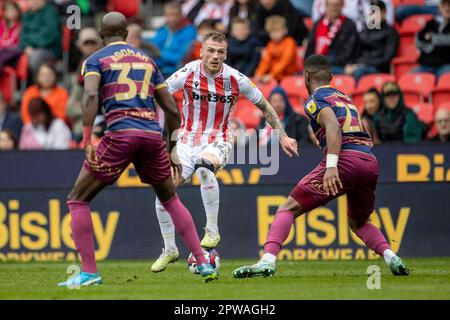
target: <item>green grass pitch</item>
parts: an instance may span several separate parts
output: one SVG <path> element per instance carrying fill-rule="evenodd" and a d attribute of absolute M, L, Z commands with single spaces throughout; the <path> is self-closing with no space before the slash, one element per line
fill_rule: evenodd
<path fill-rule="evenodd" d="M 450 257 L 445 258 L 405 259 L 412 271 L 412 275 L 408 277 L 393 277 L 382 260 L 372 261 L 280 261 L 277 265 L 277 274 L 272 278 L 233 279 L 231 272 L 236 267 L 254 262 L 254 260 L 223 260 L 218 281 L 203 283 L 200 277 L 189 273 L 185 260 L 170 265 L 165 272 L 155 274 L 150 272 L 151 261 L 106 261 L 98 264 L 105 285 L 72 290 L 56 287 L 57 283 L 67 278 L 66 269 L 71 263 L 0 263 L 0 299 L 450 299 Z M 373 264 L 379 265 L 381 270 L 381 290 L 367 290 L 367 267 Z"/>

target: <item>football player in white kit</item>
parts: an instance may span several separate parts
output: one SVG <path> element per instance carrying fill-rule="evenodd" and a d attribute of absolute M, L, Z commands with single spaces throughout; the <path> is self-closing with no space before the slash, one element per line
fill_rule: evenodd
<path fill-rule="evenodd" d="M 215 248 L 220 241 L 220 237 L 217 224 L 219 208 L 219 187 L 215 174 L 226 165 L 232 146 L 232 133 L 230 129 L 230 113 L 239 95 L 243 95 L 260 109 L 273 129 L 278 129 L 280 145 L 287 156 L 298 155 L 296 140 L 288 137 L 285 132 L 274 109 L 264 97 L 259 89 L 244 75 L 224 63 L 227 53 L 227 41 L 225 36 L 218 32 L 213 32 L 206 35 L 203 40 L 201 52 L 201 59 L 187 64 L 166 80 L 167 88 L 172 94 L 182 89 L 184 98 L 182 114 L 182 121 L 178 136 L 176 152 L 182 166 L 182 173 L 174 173 L 175 187 L 189 181 L 194 173 L 199 179 L 202 199 L 206 214 L 207 221 L 205 229 L 205 235 L 201 242 L 202 246 L 206 248 Z M 151 267 L 152 272 L 159 272 L 165 270 L 168 264 L 177 260 L 179 255 L 175 240 L 175 228 L 170 216 L 156 197 L 156 210 L 165 246 L 161 255 Z"/>

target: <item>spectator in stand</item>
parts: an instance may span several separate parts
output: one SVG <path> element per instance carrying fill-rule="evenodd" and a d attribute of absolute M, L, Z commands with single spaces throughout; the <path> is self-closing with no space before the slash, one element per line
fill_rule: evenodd
<path fill-rule="evenodd" d="M 71 86 L 70 95 L 67 106 L 67 118 L 71 124 L 74 140 L 79 141 L 82 137 L 82 121 L 81 117 L 82 111 L 82 98 L 84 90 L 82 81 L 81 72 L 82 66 L 84 62 L 89 56 L 102 47 L 102 41 L 98 31 L 94 28 L 87 27 L 82 29 L 79 33 L 76 44 L 82 55 L 82 59 L 81 59 L 76 72 L 71 78 Z"/>
<path fill-rule="evenodd" d="M 5 129 L 7 130 L 0 130 L 0 151 L 11 151 L 17 149 L 18 145 L 17 139 L 13 132 L 12 131 Z"/>
<path fill-rule="evenodd" d="M 65 22 L 67 18 L 68 7 L 75 5 L 79 7 L 81 15 L 81 28 L 92 27 L 96 27 L 95 19 L 97 14 L 105 12 L 105 8 L 108 0 L 53 0 L 52 2 L 58 9 L 58 13 L 61 19 L 61 23 Z"/>
<path fill-rule="evenodd" d="M 56 117 L 64 120 L 66 115 L 66 107 L 69 97 L 68 92 L 64 88 L 57 85 L 56 80 L 56 71 L 52 65 L 45 63 L 40 66 L 36 75 L 35 84 L 27 88 L 23 96 L 21 110 L 22 120 L 24 124 L 29 124 L 31 121 L 31 116 L 29 110 L 31 100 L 35 98 L 43 98 L 50 107 L 53 114 Z"/>
<path fill-rule="evenodd" d="M 20 37 L 20 47 L 27 54 L 31 73 L 35 74 L 41 64 L 61 57 L 61 48 L 62 40 L 61 35 L 62 29 L 57 11 L 52 5 L 48 4 L 46 0 L 32 0 L 30 3 L 30 9 L 23 15 L 21 32 Z"/>
<path fill-rule="evenodd" d="M 245 126 L 242 122 L 242 121 L 236 118 L 232 118 L 234 119 L 231 119 L 231 125 L 230 127 L 233 134 L 233 145 L 236 147 L 241 147 L 245 146 L 248 142 L 249 141 L 249 137 L 247 134 L 247 130 Z"/>
<path fill-rule="evenodd" d="M 363 99 L 363 111 L 361 119 L 364 127 L 369 133 L 372 138 L 373 143 L 376 145 L 380 143 L 374 122 L 374 117 L 380 112 L 382 105 L 381 98 L 379 92 L 375 88 L 371 88 L 364 94 Z"/>
<path fill-rule="evenodd" d="M 370 23 L 371 19 L 376 19 L 377 11 L 373 12 L 373 16 L 369 18 L 368 22 L 359 34 L 359 50 L 358 57 L 355 64 L 348 64 L 345 68 L 345 73 L 350 74 L 358 81 L 363 76 L 367 74 L 378 73 L 389 73 L 390 71 L 391 61 L 396 54 L 399 43 L 399 36 L 396 30 L 386 23 L 386 8 L 384 2 L 379 0 L 372 0 L 371 3 L 379 7 L 381 16 L 380 17 L 380 24 L 379 28 L 373 28 Z"/>
<path fill-rule="evenodd" d="M 343 9 L 342 14 L 353 21 L 357 28 L 358 32 L 361 31 L 366 23 L 368 17 L 372 14 L 371 9 L 371 0 L 345 0 Z M 318 21 L 324 14 L 326 10 L 326 0 L 314 0 L 312 12 L 312 18 L 314 22 Z M 395 14 L 393 5 L 392 0 L 382 0 L 386 7 L 386 20 L 387 24 L 393 26 L 395 22 Z"/>
<path fill-rule="evenodd" d="M 128 33 L 126 41 L 129 44 L 142 51 L 146 54 L 153 59 L 158 53 L 159 49 L 155 47 L 152 43 L 148 43 L 144 44 L 142 41 L 142 37 L 143 29 L 140 24 L 134 23 L 132 23 L 127 26 Z"/>
<path fill-rule="evenodd" d="M 332 71 L 335 75 L 344 73 L 344 67 L 348 64 L 354 63 L 356 56 L 356 52 L 358 45 L 358 35 L 355 24 L 352 20 L 343 15 L 342 11 L 344 0 L 327 0 L 325 15 L 319 21 L 315 22 L 309 35 L 307 48 L 305 54 L 305 61 L 311 54 L 320 54 L 328 56 L 330 62 L 332 66 Z"/>
<path fill-rule="evenodd" d="M 300 15 L 302 17 L 311 17 L 314 0 L 290 0 L 291 4 L 293 5 Z"/>
<path fill-rule="evenodd" d="M 450 72 L 450 0 L 441 0 L 439 7 L 441 16 L 431 20 L 427 23 L 423 29 L 416 34 L 416 44 L 420 52 L 419 62 L 420 66 L 414 69 L 413 72 L 430 72 L 435 74 L 437 78 L 438 78 L 445 73 Z"/>
<path fill-rule="evenodd" d="M 408 143 L 416 143 L 421 140 L 423 132 L 423 124 L 418 118 L 414 111 L 404 105 L 403 95 L 398 85 L 394 82 L 388 82 L 383 85 L 381 93 L 382 93 L 383 108 L 373 117 L 374 124 L 379 138 L 382 142 L 393 142 L 398 141 Z"/>
<path fill-rule="evenodd" d="M 3 12 L 3 16 L 0 20 L 0 70 L 6 65 L 10 65 L 14 66 L 17 60 L 20 56 L 22 52 L 19 46 L 20 41 L 21 19 L 21 14 L 20 7 L 15 2 L 9 1 L 5 1 L 2 6 Z"/>
<path fill-rule="evenodd" d="M 260 55 L 261 45 L 258 38 L 251 34 L 250 24 L 249 20 L 243 19 L 235 16 L 231 22 L 231 34 L 228 39 L 228 50 L 226 63 L 239 71 L 249 77 L 252 77 L 260 60 Z"/>
<path fill-rule="evenodd" d="M 206 1 L 204 0 L 181 0 L 182 13 L 184 17 L 186 17 L 193 24 L 195 20 L 201 8 L 202 8 Z"/>
<path fill-rule="evenodd" d="M 65 123 L 64 121 L 54 116 L 49 105 L 42 98 L 35 98 L 30 101 L 29 112 L 30 112 L 31 122 L 25 125 L 22 131 L 19 147 L 22 150 L 35 150 L 68 149 L 71 138 L 71 131 Z"/>
<path fill-rule="evenodd" d="M 12 132 L 17 139 L 21 137 L 20 136 L 22 128 L 22 122 L 20 118 L 20 115 L 15 112 L 13 112 L 8 110 L 8 106 L 1 93 L 0 94 L 0 130 L 8 130 Z"/>
<path fill-rule="evenodd" d="M 273 79 L 280 81 L 286 76 L 292 75 L 299 71 L 296 58 L 296 44 L 294 39 L 288 35 L 288 30 L 286 24 L 286 19 L 282 16 L 275 15 L 267 18 L 265 28 L 271 40 L 270 40 L 265 48 L 261 59 L 255 73 L 257 82 L 265 83 Z"/>
<path fill-rule="evenodd" d="M 438 8 L 440 0 L 425 0 L 424 4 L 411 5 L 405 4 L 407 5 L 401 5 L 396 8 L 395 17 L 396 15 L 396 21 L 400 23 L 405 19 L 410 16 L 418 14 L 431 14 L 437 16 L 439 13 L 439 8 Z"/>
<path fill-rule="evenodd" d="M 200 23 L 206 19 L 212 19 L 217 21 L 216 27 L 215 27 L 218 32 L 226 33 L 228 29 L 230 14 L 230 10 L 234 3 L 234 0 L 210 0 L 203 5 L 200 10 L 193 23 L 198 26 Z"/>
<path fill-rule="evenodd" d="M 235 3 L 230 10 L 230 22 L 237 17 L 248 20 L 250 23 L 252 33 L 256 33 L 256 8 L 258 4 L 258 0 L 236 0 Z M 231 31 L 231 23 L 230 24 L 229 31 Z"/>
<path fill-rule="evenodd" d="M 302 45 L 303 40 L 307 37 L 308 30 L 304 24 L 303 20 L 289 1 L 285 0 L 259 0 L 259 4 L 256 8 L 256 34 L 264 45 L 268 43 L 270 39 L 268 34 L 265 30 L 266 20 L 269 16 L 278 15 L 283 16 L 286 20 L 289 36 L 293 37 L 298 45 Z"/>
<path fill-rule="evenodd" d="M 289 102 L 286 92 L 280 87 L 275 87 L 271 92 L 268 100 L 277 113 L 285 131 L 288 136 L 294 139 L 296 139 L 299 144 L 312 143 L 318 143 L 310 126 L 308 119 L 294 112 Z M 265 145 L 271 140 L 272 129 L 264 117 L 257 128 L 256 134 L 258 135 L 258 141 L 259 145 Z"/>
<path fill-rule="evenodd" d="M 186 59 L 185 58 L 185 63 L 196 60 L 200 59 L 200 53 L 202 45 L 202 41 L 204 36 L 209 33 L 217 30 L 215 29 L 216 21 L 211 19 L 208 19 L 203 21 L 198 25 L 197 30 L 197 36 L 191 47 L 190 53 Z"/>
<path fill-rule="evenodd" d="M 449 109 L 441 108 L 442 109 L 438 109 L 435 115 L 435 124 L 437 132 L 437 133 L 434 137 L 430 139 L 430 141 L 434 141 L 442 143 L 449 143 L 450 141 L 450 111 Z"/>
<path fill-rule="evenodd" d="M 157 30 L 155 37 L 151 41 L 159 50 L 155 60 L 159 68 L 164 76 L 167 77 L 174 73 L 178 69 L 189 52 L 192 44 L 196 38 L 196 29 L 187 19 L 182 16 L 181 5 L 173 1 L 164 4 L 164 13 L 166 24 Z"/>

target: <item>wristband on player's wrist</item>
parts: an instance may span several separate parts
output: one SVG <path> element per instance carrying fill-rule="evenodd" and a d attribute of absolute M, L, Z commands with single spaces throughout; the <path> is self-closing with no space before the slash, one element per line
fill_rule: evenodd
<path fill-rule="evenodd" d="M 339 156 L 335 154 L 327 154 L 326 161 L 326 168 L 337 168 L 337 167 Z"/>
<path fill-rule="evenodd" d="M 83 126 L 83 144 L 84 146 L 93 144 L 91 139 L 93 131 L 93 127 L 91 126 Z"/>

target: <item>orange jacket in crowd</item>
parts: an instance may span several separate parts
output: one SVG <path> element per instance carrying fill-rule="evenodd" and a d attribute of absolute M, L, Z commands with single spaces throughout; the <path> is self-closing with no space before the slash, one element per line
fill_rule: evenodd
<path fill-rule="evenodd" d="M 63 87 L 55 86 L 52 90 L 44 99 L 50 107 L 52 112 L 54 116 L 63 120 L 65 119 L 66 113 L 66 107 L 69 97 L 68 93 Z M 32 99 L 41 97 L 39 89 L 37 85 L 33 85 L 28 88 L 24 93 L 22 100 L 21 111 L 22 120 L 25 125 L 31 122 L 31 118 L 29 114 L 29 104 Z"/>
<path fill-rule="evenodd" d="M 261 76 L 269 74 L 274 78 L 281 81 L 283 77 L 292 75 L 299 71 L 296 58 L 297 52 L 297 45 L 295 39 L 287 35 L 284 39 L 279 42 L 269 41 L 264 50 L 263 55 L 255 73 L 255 76 Z"/>

